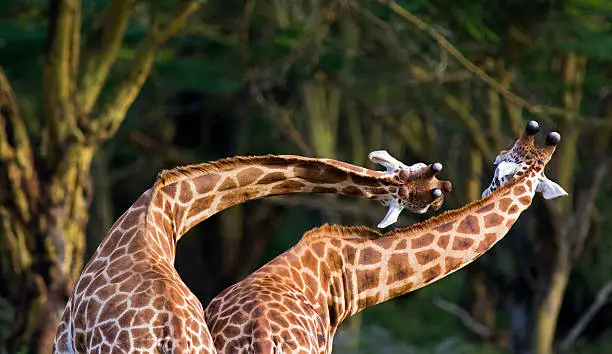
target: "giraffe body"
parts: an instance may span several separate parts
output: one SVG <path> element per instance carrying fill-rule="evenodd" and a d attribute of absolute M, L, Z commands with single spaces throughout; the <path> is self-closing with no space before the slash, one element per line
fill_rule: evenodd
<path fill-rule="evenodd" d="M 418 289 L 452 273 L 470 263 L 488 250 L 506 234 L 522 212 L 530 206 L 533 197 L 543 179 L 543 169 L 550 159 L 560 138 L 547 138 L 547 146 L 535 148 L 533 144 L 533 130 L 527 130 L 509 154 L 520 156 L 520 164 L 512 176 L 504 173 L 505 183 L 483 199 L 415 225 L 383 234 L 364 227 L 325 226 L 307 232 L 297 244 L 240 282 L 229 287 L 212 300 L 205 311 L 208 325 L 217 349 L 225 353 L 252 353 L 256 345 L 263 350 L 256 353 L 275 353 L 277 348 L 294 353 L 331 353 L 333 335 L 343 320 L 368 307 Z M 267 327 L 257 326 L 263 320 L 267 321 Z"/>
<path fill-rule="evenodd" d="M 148 190 L 117 220 L 85 267 L 75 286 L 58 327 L 54 347 L 55 353 L 104 353 L 115 352 L 214 353 L 215 349 L 204 319 L 204 312 L 201 304 L 180 278 L 174 267 L 176 244 L 180 237 L 199 222 L 224 209 L 243 202 L 272 195 L 296 193 L 331 193 L 360 196 L 373 199 L 405 201 L 407 209 L 428 207 L 439 208 L 444 197 L 430 191 L 439 187 L 446 191 L 450 190 L 450 182 L 439 182 L 427 166 L 413 171 L 400 170 L 389 174 L 370 170 L 335 160 L 306 158 L 298 156 L 271 156 L 241 157 L 210 163 L 179 168 L 161 173 L 152 189 Z"/>

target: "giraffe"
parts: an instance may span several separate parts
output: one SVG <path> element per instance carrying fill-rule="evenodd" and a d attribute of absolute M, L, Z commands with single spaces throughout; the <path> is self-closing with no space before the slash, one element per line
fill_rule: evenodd
<path fill-rule="evenodd" d="M 152 188 L 144 192 L 136 201 L 114 224 L 85 267 L 65 308 L 54 342 L 54 353 L 161 352 L 192 352 L 215 353 L 210 334 L 205 324 L 203 307 L 195 296 L 181 280 L 173 265 L 177 243 L 181 236 L 194 226 L 214 214 L 233 205 L 268 196 L 295 193 L 333 193 L 377 199 L 390 206 L 387 222 L 393 222 L 401 208 L 422 212 L 430 208 L 439 209 L 446 193 L 452 189 L 452 183 L 436 179 L 442 164 L 405 166 L 384 151 L 376 151 L 370 154 L 370 159 L 387 167 L 387 171 L 375 171 L 335 160 L 310 158 L 292 155 L 239 157 L 208 163 L 183 167 L 161 172 Z"/>
<path fill-rule="evenodd" d="M 497 174 L 488 195 L 459 209 L 447 212 L 424 222 L 383 234 L 367 227 L 347 227 L 326 225 L 306 232 L 298 243 L 241 281 L 227 288 L 209 303 L 205 311 L 207 323 L 218 351 L 225 353 L 331 353 L 333 335 L 343 320 L 368 307 L 421 288 L 465 266 L 487 251 L 505 235 L 523 211 L 529 207 L 536 191 L 542 191 L 545 198 L 554 198 L 566 194 L 561 187 L 555 188 L 540 185 L 554 183 L 544 178 L 543 169 L 550 160 L 561 137 L 557 132 L 547 134 L 546 146 L 534 147 L 534 136 L 539 130 L 538 124 L 532 120 L 510 151 L 501 153 L 495 163 L 519 164 L 511 176 L 506 168 Z"/>

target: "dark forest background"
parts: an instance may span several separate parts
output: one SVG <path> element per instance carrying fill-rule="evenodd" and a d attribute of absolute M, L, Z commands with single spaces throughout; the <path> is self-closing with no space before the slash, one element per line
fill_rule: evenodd
<path fill-rule="evenodd" d="M 571 194 L 549 202 L 539 197 L 502 242 L 470 266 L 426 288 L 369 309 L 347 322 L 335 339 L 335 353 L 606 353 L 612 351 L 612 306 L 607 306 L 612 290 L 612 178 L 612 2 L 604 0 L 415 0 L 411 1 L 293 0 L 200 1 L 122 0 L 3 0 L 0 9 L 0 353 L 43 353 L 76 277 L 113 222 L 151 185 L 160 169 L 239 155 L 290 154 L 334 158 L 373 168 L 366 155 L 372 150 L 385 149 L 408 164 L 442 162 L 445 167 L 440 177 L 455 183 L 443 209 L 453 209 L 478 198 L 492 177 L 495 154 L 511 145 L 528 119 L 537 119 L 544 131 L 557 130 L 564 136 L 547 173 Z M 234 207 L 203 222 L 180 241 L 176 265 L 188 286 L 205 304 L 219 292 L 294 244 L 305 231 L 326 222 L 375 226 L 386 211 L 376 203 L 345 197 L 294 196 L 271 198 Z M 407 225 L 431 217 L 403 214 L 398 225 Z"/>

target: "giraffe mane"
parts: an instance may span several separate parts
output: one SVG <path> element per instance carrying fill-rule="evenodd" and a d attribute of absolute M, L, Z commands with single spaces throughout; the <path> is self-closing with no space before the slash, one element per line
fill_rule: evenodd
<path fill-rule="evenodd" d="M 302 239 L 310 238 L 325 237 L 330 233 L 341 238 L 352 238 L 377 239 L 383 237 L 390 237 L 400 233 L 404 235 L 416 236 L 422 231 L 450 222 L 455 221 L 456 217 L 474 210 L 479 209 L 500 195 L 504 194 L 518 184 L 529 175 L 531 171 L 535 168 L 536 164 L 532 164 L 529 169 L 520 176 L 507 183 L 493 192 L 493 193 L 486 197 L 469 203 L 458 209 L 450 210 L 419 223 L 414 224 L 410 226 L 393 230 L 384 234 L 365 226 L 353 226 L 331 225 L 326 224 L 322 226 L 308 231 L 303 235 Z"/>
<path fill-rule="evenodd" d="M 321 237 L 325 237 L 329 234 L 334 234 L 334 237 L 339 238 L 357 238 L 377 239 L 385 235 L 377 231 L 366 226 L 346 226 L 326 223 L 321 226 L 306 231 L 302 237 L 302 240 L 311 239 Z"/>
<path fill-rule="evenodd" d="M 298 157 L 279 158 L 279 156 L 269 154 L 262 156 L 237 156 L 204 163 L 181 166 L 171 169 L 162 170 L 157 176 L 154 186 L 154 190 L 162 188 L 168 185 L 182 180 L 195 178 L 207 173 L 220 171 L 233 168 L 250 163 L 261 163 L 275 161 L 287 163 L 296 162 L 309 162 Z"/>

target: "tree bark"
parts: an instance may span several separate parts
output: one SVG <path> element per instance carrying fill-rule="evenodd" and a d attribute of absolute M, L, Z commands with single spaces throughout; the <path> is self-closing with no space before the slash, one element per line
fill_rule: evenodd
<path fill-rule="evenodd" d="M 0 288 L 0 295 L 11 303 L 15 313 L 13 330 L 8 340 L 8 351 L 13 352 L 26 348 L 31 352 L 47 353 L 51 351 L 57 323 L 83 265 L 88 208 L 92 197 L 90 169 L 93 156 L 100 144 L 113 135 L 125 116 L 149 73 L 159 46 L 183 27 L 187 19 L 199 6 L 199 1 L 183 2 L 167 23 L 153 23 L 127 73 L 103 104 L 98 105 L 98 94 L 115 62 L 131 12 L 133 2 L 111 1 L 104 12 L 106 20 L 97 24 L 88 39 L 87 46 L 96 45 L 96 54 L 88 53 L 79 79 L 81 16 L 81 2 L 77 0 L 51 0 L 49 8 L 49 28 L 43 75 L 45 124 L 40 151 L 32 151 L 30 137 L 19 114 L 17 101 L 8 80 L 0 69 L 0 236 L 0 257 L 9 261 L 0 263 L 1 283 L 12 285 Z"/>
<path fill-rule="evenodd" d="M 575 207 L 573 194 L 577 191 L 574 188 L 574 169 L 576 162 L 578 139 L 580 132 L 576 119 L 579 112 L 582 95 L 582 80 L 586 64 L 586 59 L 574 53 L 567 53 L 563 59 L 562 77 L 565 88 L 562 93 L 562 99 L 566 113 L 560 118 L 560 129 L 563 133 L 563 142 L 558 149 L 558 183 L 569 192 L 569 197 L 561 198 L 556 203 L 558 216 L 552 223 L 556 246 L 553 250 L 552 265 L 546 277 L 546 286 L 538 302 L 535 314 L 535 322 L 534 349 L 536 354 L 552 354 L 554 344 L 558 317 L 572 267 L 571 254 L 572 245 L 577 239 L 578 224 L 566 220 L 574 220 Z M 590 222 L 588 219 L 576 221 L 581 224 Z"/>

